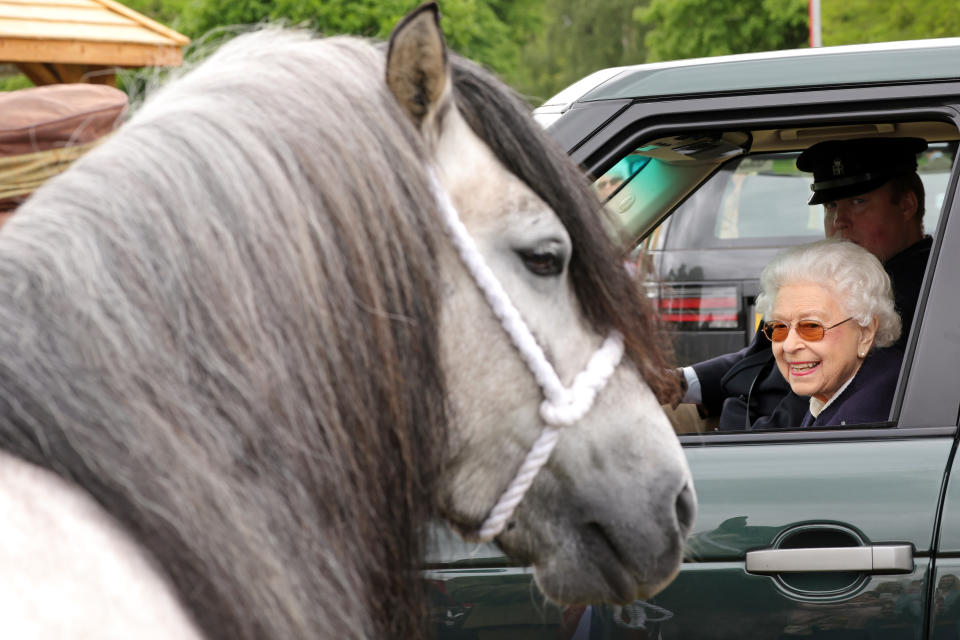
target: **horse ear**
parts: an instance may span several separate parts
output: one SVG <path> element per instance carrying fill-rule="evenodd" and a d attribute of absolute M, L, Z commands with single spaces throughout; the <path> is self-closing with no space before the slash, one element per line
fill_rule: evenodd
<path fill-rule="evenodd" d="M 451 81 L 445 41 L 439 25 L 440 12 L 435 2 L 427 2 L 416 9 L 397 24 L 390 37 L 386 64 L 386 80 L 389 88 L 401 106 L 418 128 L 422 129 L 429 117 L 438 112 L 444 102 L 445 92 Z"/>

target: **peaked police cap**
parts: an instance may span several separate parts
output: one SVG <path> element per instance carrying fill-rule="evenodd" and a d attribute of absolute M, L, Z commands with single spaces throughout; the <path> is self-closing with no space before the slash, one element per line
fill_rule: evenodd
<path fill-rule="evenodd" d="M 800 170 L 813 173 L 812 196 L 808 204 L 814 205 L 859 195 L 879 188 L 895 176 L 913 173 L 917 168 L 916 155 L 927 148 L 927 142 L 919 138 L 863 138 L 861 139 L 824 141 L 811 146 L 798 157 L 796 165 Z"/>

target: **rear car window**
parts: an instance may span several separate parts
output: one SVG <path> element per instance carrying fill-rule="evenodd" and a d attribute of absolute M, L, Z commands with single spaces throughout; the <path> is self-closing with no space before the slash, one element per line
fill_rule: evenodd
<path fill-rule="evenodd" d="M 669 243 L 662 248 L 683 249 L 732 248 L 754 246 L 780 246 L 812 241 L 823 236 L 822 207 L 812 207 L 806 204 L 810 197 L 811 174 L 801 172 L 795 168 L 796 154 L 749 156 L 731 161 L 677 208 L 670 220 Z"/>
<path fill-rule="evenodd" d="M 752 247 L 780 247 L 813 241 L 823 237 L 823 210 L 821 205 L 810 206 L 806 204 L 811 194 L 812 175 L 798 170 L 795 165 L 797 153 L 752 155 L 732 160 L 716 173 L 682 203 L 669 218 L 670 232 L 663 235 L 664 244 L 648 243 L 650 249 L 697 249 Z M 918 159 L 918 170 L 926 190 L 924 225 L 927 234 L 935 233 L 948 184 L 954 151 L 948 143 L 933 144 Z"/>

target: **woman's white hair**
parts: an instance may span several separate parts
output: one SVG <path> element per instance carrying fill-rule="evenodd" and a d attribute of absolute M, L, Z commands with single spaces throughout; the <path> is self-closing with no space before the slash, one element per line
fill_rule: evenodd
<path fill-rule="evenodd" d="M 808 244 L 792 247 L 778 254 L 763 270 L 760 277 L 761 292 L 756 301 L 756 310 L 769 320 L 780 288 L 788 283 L 808 282 L 832 288 L 841 307 L 862 326 L 867 326 L 875 316 L 879 322 L 873 345 L 879 348 L 889 346 L 896 342 L 901 332 L 901 319 L 895 309 L 891 280 L 878 259 L 867 250 L 851 242 L 827 239 Z"/>

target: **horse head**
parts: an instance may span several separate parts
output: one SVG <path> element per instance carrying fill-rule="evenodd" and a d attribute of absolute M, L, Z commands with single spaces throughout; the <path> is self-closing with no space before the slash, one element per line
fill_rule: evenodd
<path fill-rule="evenodd" d="M 631 358 L 617 366 L 582 417 L 560 428 L 554 450 L 496 539 L 507 554 L 532 563 L 539 586 L 549 598 L 562 602 L 606 600 L 625 602 L 656 593 L 675 576 L 696 509 L 690 474 L 677 439 L 647 381 L 656 383 L 661 371 L 635 348 Z M 563 386 L 571 387 L 618 321 L 584 308 L 593 298 L 583 289 L 597 288 L 609 298 L 598 305 L 623 305 L 640 315 L 652 312 L 635 304 L 642 296 L 623 284 L 628 279 L 618 265 L 602 273 L 615 282 L 591 282 L 584 259 L 613 260 L 614 250 L 594 257 L 540 194 L 552 185 L 532 185 L 507 167 L 474 128 L 512 126 L 511 122 L 468 123 L 468 119 L 494 118 L 493 114 L 463 113 L 467 102 L 455 87 L 435 4 L 423 5 L 394 29 L 387 57 L 387 85 L 426 143 L 441 197 L 449 197 L 479 256 L 521 317 Z M 450 444 L 440 484 L 439 506 L 444 516 L 465 536 L 474 538 L 544 430 L 541 385 L 503 326 L 504 322 L 450 244 L 442 249 L 441 348 L 449 394 Z M 595 206 L 579 215 L 596 229 L 602 224 Z M 602 244 L 595 231 L 593 244 Z"/>

